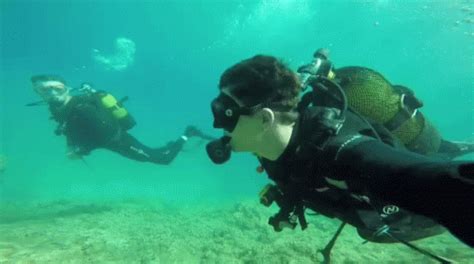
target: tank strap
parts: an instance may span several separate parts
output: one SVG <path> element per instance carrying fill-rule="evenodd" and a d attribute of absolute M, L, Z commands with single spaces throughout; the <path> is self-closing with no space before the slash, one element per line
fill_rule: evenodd
<path fill-rule="evenodd" d="M 423 125 L 421 132 L 411 141 L 406 143 L 406 147 L 410 150 L 417 153 L 426 155 L 433 154 L 429 152 L 435 153 L 438 151 L 440 142 L 440 136 L 435 127 L 431 123 L 427 121 L 422 113 L 417 113 L 416 117 Z M 427 146 L 429 144 L 431 147 L 431 151 L 429 151 L 423 146 Z M 431 143 L 426 143 L 428 142 L 433 142 Z M 439 142 L 437 143 L 432 143 L 434 142 Z"/>
<path fill-rule="evenodd" d="M 406 93 L 402 93 L 400 97 L 400 111 L 391 119 L 383 124 L 388 130 L 393 131 L 398 128 L 407 121 L 411 119 L 416 117 L 418 113 L 418 110 L 422 105 L 419 104 L 417 99 L 411 94 Z"/>

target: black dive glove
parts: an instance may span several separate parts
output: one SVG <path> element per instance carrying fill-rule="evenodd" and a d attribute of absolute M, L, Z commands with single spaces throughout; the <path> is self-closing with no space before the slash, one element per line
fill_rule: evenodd
<path fill-rule="evenodd" d="M 288 213 L 281 210 L 280 211 L 280 212 L 269 218 L 268 223 L 269 225 L 273 226 L 274 231 L 279 232 L 283 230 L 283 228 L 288 228 L 293 229 L 296 227 L 297 223 L 297 216 L 293 214 L 288 214 Z"/>
<path fill-rule="evenodd" d="M 280 208 L 278 213 L 273 216 L 269 218 L 268 224 L 274 227 L 274 231 L 279 232 L 286 228 L 294 229 L 299 221 L 302 230 L 306 229 L 307 223 L 304 214 L 304 207 L 302 201 L 293 195 L 284 195 L 280 188 L 275 185 L 267 184 L 259 194 L 260 198 L 260 203 L 268 207 L 275 201 Z"/>

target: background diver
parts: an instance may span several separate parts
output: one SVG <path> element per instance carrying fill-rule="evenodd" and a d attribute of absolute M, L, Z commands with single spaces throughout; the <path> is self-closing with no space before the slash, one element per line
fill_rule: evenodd
<path fill-rule="evenodd" d="M 67 144 L 67 156 L 72 159 L 81 158 L 97 148 L 104 148 L 116 152 L 123 156 L 134 160 L 159 164 L 170 164 L 182 149 L 189 137 L 200 137 L 204 139 L 212 139 L 193 126 L 188 126 L 180 138 L 162 147 L 152 148 L 141 143 L 127 131 L 136 124 L 134 119 L 122 105 L 122 102 L 117 101 L 111 94 L 103 91 L 97 91 L 87 84 L 83 84 L 78 95 L 71 95 L 71 89 L 61 77 L 49 75 L 38 75 L 31 78 L 33 89 L 43 100 L 26 105 L 31 106 L 42 104 L 48 104 L 52 119 L 59 124 L 54 134 L 66 136 Z"/>
<path fill-rule="evenodd" d="M 337 71 L 330 76 L 318 67 L 300 69 L 300 78 L 282 62 L 271 56 L 258 55 L 228 68 L 221 76 L 219 84 L 219 94 L 211 103 L 215 128 L 224 129 L 224 137 L 208 144 L 207 148 L 210 158 L 216 163 L 225 163 L 230 157 L 231 151 L 256 153 L 263 169 L 275 184 L 262 190 L 261 197 L 267 204 L 276 201 L 281 210 L 268 221 L 278 231 L 285 226 L 295 226 L 298 221 L 302 228 L 307 228 L 304 212 L 308 208 L 328 217 L 335 217 L 356 227 L 363 238 L 376 242 L 406 242 L 437 234 L 436 222 L 444 225 L 457 237 L 470 246 L 474 245 L 472 224 L 474 215 L 472 203 L 474 199 L 474 163 L 469 161 L 451 161 L 450 158 L 467 153 L 462 147 L 450 148 L 447 156 L 441 147 L 423 154 L 416 153 L 416 148 L 410 150 L 389 128 L 370 119 L 351 107 L 350 99 L 337 79 Z M 311 86 L 311 91 L 302 96 L 302 87 Z"/>

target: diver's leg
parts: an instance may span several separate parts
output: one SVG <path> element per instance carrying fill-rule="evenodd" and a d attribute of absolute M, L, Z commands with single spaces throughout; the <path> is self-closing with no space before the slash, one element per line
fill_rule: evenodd
<path fill-rule="evenodd" d="M 184 144 L 185 140 L 182 138 L 172 142 L 169 142 L 166 146 L 158 148 L 151 148 L 139 142 L 136 138 L 131 135 L 127 133 L 123 133 L 119 140 L 114 141 L 106 147 L 106 148 L 116 152 L 128 158 L 139 161 L 156 163 L 157 164 L 162 164 L 166 165 L 171 163 L 177 155 L 182 148 Z"/>
<path fill-rule="evenodd" d="M 474 151 L 474 142 L 466 142 L 452 141 L 448 141 L 443 139 L 442 138 L 440 147 L 437 153 L 450 159 L 452 159 L 466 154 L 473 153 Z"/>
<path fill-rule="evenodd" d="M 172 141 L 168 142 L 165 146 L 153 149 L 152 156 L 152 162 L 159 164 L 162 164 L 167 165 L 171 163 L 182 149 L 184 144 L 187 140 L 182 137 L 180 137 L 180 138 L 174 141 Z"/>
<path fill-rule="evenodd" d="M 147 147 L 142 144 L 136 139 L 128 133 L 123 133 L 118 139 L 114 140 L 108 144 L 107 144 L 106 148 L 113 151 L 118 153 L 123 156 L 135 160 L 145 162 L 150 161 L 151 154 L 150 156 L 151 149 Z"/>

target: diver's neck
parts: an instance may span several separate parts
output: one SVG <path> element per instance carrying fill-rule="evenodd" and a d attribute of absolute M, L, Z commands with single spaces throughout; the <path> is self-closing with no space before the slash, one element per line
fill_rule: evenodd
<path fill-rule="evenodd" d="M 73 96 L 68 95 L 68 96 L 63 99 L 65 100 L 59 101 L 50 101 L 49 103 L 50 107 L 54 108 L 55 109 L 61 109 L 63 108 L 71 101 L 72 97 Z"/>
<path fill-rule="evenodd" d="M 63 103 L 59 104 L 59 107 L 62 107 L 60 108 L 64 107 L 71 101 L 72 97 L 73 96 L 68 95 L 62 102 Z"/>
<path fill-rule="evenodd" d="M 280 124 L 276 124 L 274 128 L 269 130 L 264 136 L 262 142 L 261 148 L 258 154 L 259 155 L 269 160 L 274 161 L 278 159 L 285 151 L 289 145 L 290 140 L 293 132 L 294 132 L 295 123 L 284 125 Z"/>

